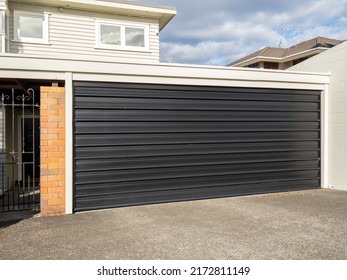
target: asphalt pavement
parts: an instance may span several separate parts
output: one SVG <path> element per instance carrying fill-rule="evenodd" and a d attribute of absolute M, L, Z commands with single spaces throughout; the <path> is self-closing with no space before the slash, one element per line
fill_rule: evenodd
<path fill-rule="evenodd" d="M 282 193 L 185 202 L 121 208 L 101 211 L 87 212 L 59 217 L 22 216 L 20 221 L 7 220 L 0 223 L 0 259 L 140 259 L 168 260 L 173 259 L 183 260 L 192 259 L 240 259 L 251 260 L 292 259 L 296 260 L 307 259 L 347 260 L 347 192 L 325 189 L 317 190 Z"/>

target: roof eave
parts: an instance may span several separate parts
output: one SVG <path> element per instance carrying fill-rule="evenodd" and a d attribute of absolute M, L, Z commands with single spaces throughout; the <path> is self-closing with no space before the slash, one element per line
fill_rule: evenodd
<path fill-rule="evenodd" d="M 132 1 L 116 0 L 111 2 L 107 1 L 83 0 L 14 0 L 10 2 L 17 3 L 27 4 L 34 5 L 38 5 L 55 6 L 67 9 L 87 10 L 92 11 L 109 13 L 113 13 L 123 15 L 137 16 L 138 17 L 155 18 L 159 20 L 159 29 L 162 30 L 171 20 L 177 13 L 174 7 L 155 5 L 140 3 Z"/>
<path fill-rule="evenodd" d="M 317 48 L 316 48 L 304 51 L 284 57 L 279 58 L 273 57 L 259 56 L 240 62 L 234 64 L 230 64 L 227 66 L 238 67 L 244 67 L 258 62 L 262 62 L 264 61 L 269 62 L 273 62 L 284 63 L 292 60 L 297 59 L 304 57 L 308 55 L 314 55 L 328 49 L 328 48 L 323 47 L 319 47 Z"/>

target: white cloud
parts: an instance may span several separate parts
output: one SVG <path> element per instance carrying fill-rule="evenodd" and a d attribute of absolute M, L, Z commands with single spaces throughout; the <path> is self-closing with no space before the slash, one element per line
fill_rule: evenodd
<path fill-rule="evenodd" d="M 276 1 L 270 0 L 245 0 L 241 1 L 219 0 L 194 1 L 178 0 L 143 0 L 148 2 L 177 7 L 178 15 L 161 33 L 161 57 L 162 61 L 170 62 L 223 65 L 266 46 L 276 46 L 282 39 L 282 46 L 286 47 L 289 43 L 295 43 L 318 36 L 323 36 L 340 39 L 347 39 L 347 0 L 280 0 Z"/>
<path fill-rule="evenodd" d="M 232 42 L 218 42 L 206 41 L 194 45 L 174 43 L 161 43 L 162 61 L 166 62 L 175 63 L 186 63 L 201 64 L 201 60 L 205 62 L 204 64 L 213 65 L 222 65 L 226 64 L 231 61 L 235 58 L 235 53 L 239 53 L 240 49 L 235 50 Z"/>

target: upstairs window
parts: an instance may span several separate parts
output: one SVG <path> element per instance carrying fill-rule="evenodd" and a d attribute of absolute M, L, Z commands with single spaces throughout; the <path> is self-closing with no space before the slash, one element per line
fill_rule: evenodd
<path fill-rule="evenodd" d="M 145 30 L 144 28 L 126 27 L 125 28 L 125 46 L 132 47 L 145 47 Z"/>
<path fill-rule="evenodd" d="M 99 29 L 100 37 L 99 42 L 100 46 L 107 46 L 112 47 L 121 46 L 121 27 L 119 26 L 104 24 L 100 24 Z"/>
<path fill-rule="evenodd" d="M 148 50 L 149 40 L 149 35 L 148 26 L 142 25 L 121 24 L 110 22 L 96 21 L 97 36 L 96 41 L 97 47 L 101 48 L 116 49 L 134 50 L 143 51 Z"/>
<path fill-rule="evenodd" d="M 44 13 L 36 13 L 30 12 L 14 11 L 14 40 L 19 42 L 40 43 L 48 43 L 48 14 Z"/>

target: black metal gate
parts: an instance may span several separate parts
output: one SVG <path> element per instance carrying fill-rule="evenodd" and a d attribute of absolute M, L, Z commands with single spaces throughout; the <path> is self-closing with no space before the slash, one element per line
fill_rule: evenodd
<path fill-rule="evenodd" d="M 262 193 L 315 188 L 320 188 L 320 91 L 272 89 L 236 88 L 165 85 L 89 83 L 80 82 L 74 84 L 75 106 L 75 211 L 131 205 Z"/>
<path fill-rule="evenodd" d="M 13 89 L 1 92 L 0 117 L 0 212 L 22 210 L 39 210 L 39 205 L 40 189 L 39 185 L 40 171 L 40 147 L 39 149 L 40 141 L 39 98 L 32 88 L 26 91 Z"/>

